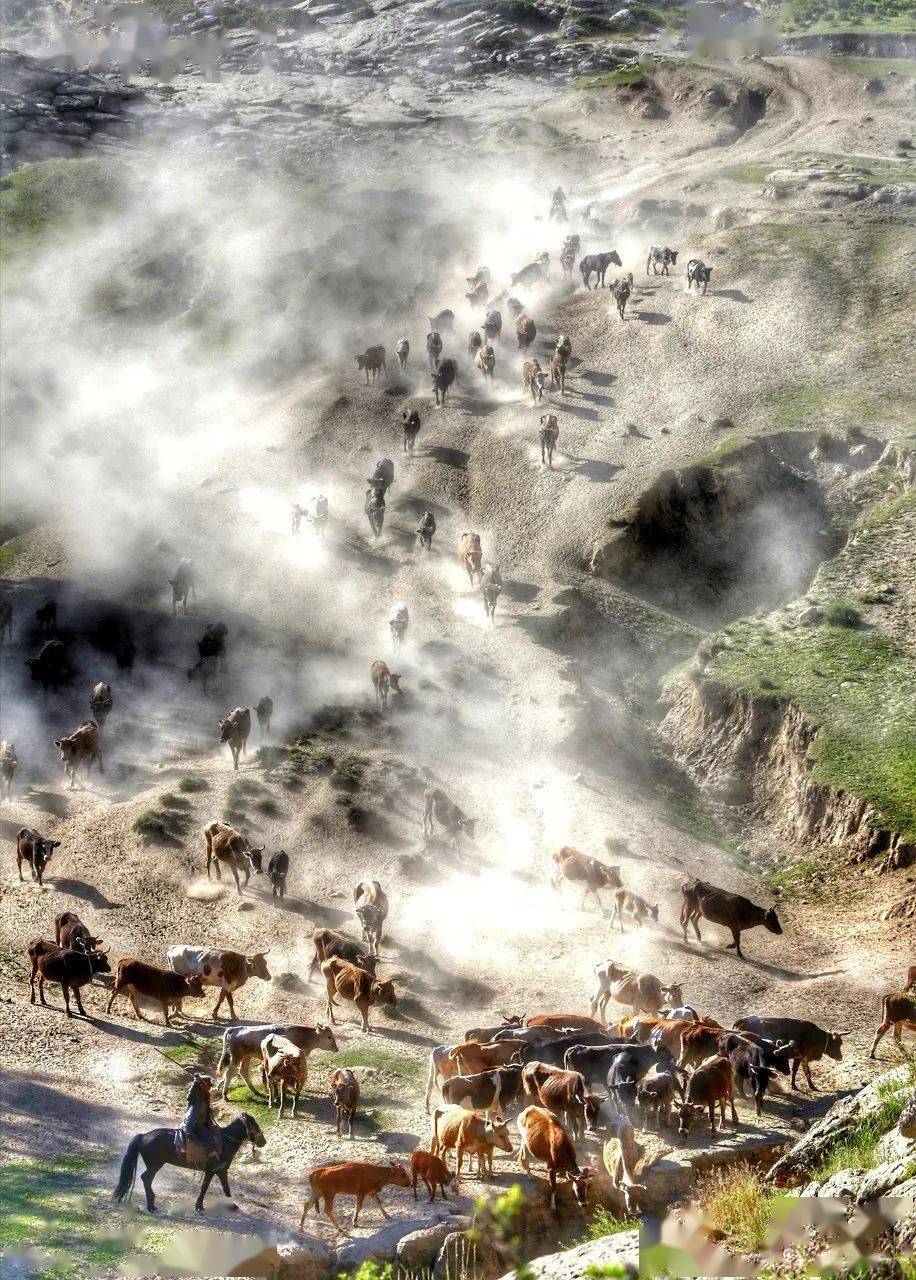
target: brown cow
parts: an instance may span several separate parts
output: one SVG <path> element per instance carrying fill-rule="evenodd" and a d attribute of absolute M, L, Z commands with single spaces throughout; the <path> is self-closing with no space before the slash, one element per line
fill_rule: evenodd
<path fill-rule="evenodd" d="M 440 787 L 430 787 L 424 791 L 423 835 L 431 837 L 434 833 L 434 820 L 438 822 L 450 836 L 453 847 L 457 849 L 459 833 L 463 832 L 468 839 L 473 842 L 477 819 L 468 817 L 446 794 Z"/>
<path fill-rule="evenodd" d="M 335 995 L 352 1002 L 361 1014 L 363 1032 L 369 1032 L 368 1012 L 370 1008 L 378 1005 L 395 1009 L 397 1002 L 394 987 L 391 981 L 378 981 L 363 969 L 336 957 L 332 957 L 321 964 L 321 970 L 326 982 L 327 996 L 327 1008 L 331 1023 L 335 1022 L 333 1010 L 336 1006 Z"/>
<path fill-rule="evenodd" d="M 378 956 L 379 946 L 382 940 L 384 926 L 389 910 L 389 904 L 387 896 L 377 880 L 363 880 L 354 888 L 355 913 L 362 927 L 363 940 L 368 947 L 370 955 Z"/>
<path fill-rule="evenodd" d="M 251 716 L 250 709 L 238 707 L 228 713 L 226 718 L 218 722 L 221 743 L 228 743 L 232 757 L 234 770 L 238 771 L 240 754 L 247 754 L 247 741 L 251 731 Z"/>
<path fill-rule="evenodd" d="M 203 829 L 206 847 L 207 875 L 209 880 L 212 865 L 216 872 L 217 879 L 221 880 L 221 864 L 228 865 L 240 894 L 242 889 L 239 879 L 239 870 L 243 873 L 245 887 L 249 883 L 251 871 L 261 875 L 263 846 L 253 848 L 246 837 L 229 825 L 214 820 Z"/>
<path fill-rule="evenodd" d="M 5 795 L 8 799 L 11 795 L 12 785 L 14 776 L 19 766 L 18 758 L 15 747 L 11 742 L 4 740 L 0 742 L 0 800 Z"/>
<path fill-rule="evenodd" d="M 600 1111 L 602 1100 L 599 1096 L 588 1092 L 584 1077 L 577 1071 L 564 1070 L 541 1062 L 530 1062 L 523 1068 L 522 1075 L 523 1090 L 528 1098 L 535 1100 L 570 1129 L 574 1140 L 582 1136 L 585 1131 L 594 1131 L 594 1124 Z"/>
<path fill-rule="evenodd" d="M 347 1234 L 334 1216 L 333 1210 L 335 1198 L 340 1195 L 355 1195 L 356 1203 L 352 1224 L 357 1226 L 359 1214 L 367 1197 L 374 1199 L 383 1217 L 389 1217 L 379 1199 L 380 1191 L 388 1185 L 407 1187 L 411 1185 L 410 1175 L 403 1164 L 377 1165 L 365 1162 L 348 1161 L 335 1164 L 325 1164 L 313 1170 L 309 1175 L 312 1199 L 305 1201 L 299 1225 L 299 1232 L 303 1230 L 306 1214 L 312 1206 L 320 1213 L 320 1202 L 324 1201 L 324 1213 L 341 1233 Z"/>
<path fill-rule="evenodd" d="M 565 383 L 568 361 L 568 356 L 557 353 L 549 359 L 549 370 L 553 389 L 565 394 Z"/>
<path fill-rule="evenodd" d="M 525 390 L 530 391 L 533 402 L 542 400 L 546 383 L 546 377 L 537 359 L 524 361 L 522 369 L 523 386 Z"/>
<path fill-rule="evenodd" d="M 686 944 L 688 926 L 692 924 L 698 941 L 702 941 L 698 923 L 701 915 L 712 922 L 722 925 L 731 931 L 733 940 L 725 949 L 735 949 L 738 956 L 743 959 L 740 942 L 741 931 L 762 925 L 771 933 L 781 935 L 783 931 L 774 908 L 765 909 L 756 905 L 744 896 L 727 891 L 695 878 L 682 884 L 683 899 L 681 917 L 684 940 Z"/>
<path fill-rule="evenodd" d="M 329 1085 L 337 1122 L 337 1137 L 341 1136 L 343 1124 L 346 1120 L 348 1137 L 352 1139 L 353 1120 L 360 1095 L 360 1089 L 358 1081 L 352 1070 L 345 1068 L 335 1071 L 331 1076 Z"/>
<path fill-rule="evenodd" d="M 384 660 L 376 660 L 371 663 L 370 674 L 378 705 L 383 711 L 387 710 L 390 691 L 401 692 L 399 685 L 400 674 L 391 672 Z"/>
<path fill-rule="evenodd" d="M 313 930 L 312 938 L 314 953 L 308 975 L 310 980 L 323 962 L 333 957 L 337 957 L 361 968 L 375 978 L 377 957 L 364 953 L 361 944 L 338 931 L 324 928 Z"/>
<path fill-rule="evenodd" d="M 663 984 L 655 975 L 628 970 L 612 961 L 607 961 L 594 967 L 596 979 L 596 988 L 590 1002 L 593 1015 L 603 1017 L 610 999 L 639 1011 L 654 1013 L 669 1004 L 676 1006 L 682 1004 L 682 987 L 678 984 Z"/>
<path fill-rule="evenodd" d="M 511 1040 L 483 1045 L 472 1040 L 449 1049 L 447 1056 L 449 1061 L 457 1067 L 455 1074 L 470 1075 L 508 1065 L 519 1049 Z"/>
<path fill-rule="evenodd" d="M 65 912 L 58 915 L 55 919 L 55 943 L 64 949 L 78 950 L 87 953 L 98 950 L 104 938 L 93 936 L 88 928 L 75 912 Z"/>
<path fill-rule="evenodd" d="M 624 914 L 632 917 L 637 928 L 641 930 L 643 919 L 649 918 L 657 922 L 659 909 L 658 904 L 651 905 L 643 898 L 622 888 L 615 890 L 615 906 L 611 922 L 612 926 L 616 918 L 621 932 L 625 932 L 623 922 Z"/>
<path fill-rule="evenodd" d="M 410 1157 L 411 1180 L 414 1198 L 416 1201 L 418 1181 L 422 1178 L 429 1194 L 429 1202 L 434 1202 L 436 1189 L 440 1189 L 443 1200 L 447 1199 L 445 1187 L 455 1183 L 457 1175 L 452 1173 L 442 1158 L 422 1148 L 417 1148 Z"/>
<path fill-rule="evenodd" d="M 461 534 L 459 541 L 458 556 L 459 562 L 468 574 L 472 587 L 477 576 L 478 583 L 482 580 L 482 565 L 483 557 L 480 534 L 470 531 L 466 531 Z"/>
<path fill-rule="evenodd" d="M 430 1150 L 434 1154 L 455 1149 L 456 1157 L 455 1190 L 459 1191 L 463 1156 L 468 1155 L 469 1171 L 472 1158 L 476 1155 L 478 1163 L 478 1176 L 488 1175 L 492 1180 L 493 1174 L 493 1149 L 498 1149 L 506 1153 L 511 1153 L 511 1142 L 507 1125 L 501 1122 L 495 1123 L 455 1105 L 443 1110 L 438 1108 L 433 1114 Z"/>
<path fill-rule="evenodd" d="M 522 1111 L 516 1120 L 521 1142 L 518 1160 L 519 1167 L 529 1171 L 531 1157 L 546 1164 L 549 1184 L 549 1201 L 552 1212 L 557 1212 L 557 1182 L 562 1176 L 571 1182 L 577 1203 L 584 1207 L 587 1202 L 591 1171 L 580 1169 L 576 1159 L 574 1146 L 562 1125 L 542 1107 L 530 1106 Z"/>
<path fill-rule="evenodd" d="M 90 720 L 84 722 L 68 736 L 55 740 L 53 744 L 60 749 L 61 760 L 64 765 L 65 775 L 69 780 L 69 789 L 74 789 L 76 785 L 76 774 L 80 768 L 84 766 L 87 779 L 93 763 L 97 764 L 99 772 L 103 772 L 101 753 L 101 736 L 99 728 L 95 721 Z"/>
<path fill-rule="evenodd" d="M 54 850 L 60 846 L 60 841 L 51 840 L 42 836 L 35 829 L 21 828 L 15 836 L 16 845 L 17 867 L 20 881 L 24 879 L 21 868 L 24 861 L 30 865 L 32 879 L 37 881 L 39 886 L 43 886 L 43 872 L 51 858 Z"/>
<path fill-rule="evenodd" d="M 186 977 L 132 957 L 125 957 L 118 961 L 116 979 L 105 1011 L 110 1014 L 115 997 L 127 992 L 138 1020 L 145 1020 L 137 1003 L 139 995 L 157 1001 L 161 1004 L 165 1025 L 172 1026 L 169 1015 L 170 1007 L 183 1016 L 182 1003 L 185 998 L 200 998 L 204 994 L 201 980 L 196 977 Z"/>
<path fill-rule="evenodd" d="M 602 911 L 604 910 L 598 891 L 603 888 L 615 889 L 621 887 L 620 866 L 607 865 L 570 846 L 565 846 L 552 857 L 556 868 L 551 881 L 553 888 L 560 891 L 563 878 L 573 883 L 582 883 L 585 887 L 580 908 L 584 910 L 586 900 L 590 893 L 596 898 Z"/>
<path fill-rule="evenodd" d="M 516 331 L 519 349 L 524 350 L 528 348 L 535 339 L 537 332 L 536 326 L 533 320 L 526 315 L 521 314 L 516 322 Z"/>
<path fill-rule="evenodd" d="M 542 415 L 540 419 L 539 436 L 542 466 L 546 460 L 552 470 L 552 461 L 559 434 L 559 427 L 556 415 L 549 413 Z"/>
<path fill-rule="evenodd" d="M 722 1029 L 707 1023 L 697 1022 L 685 1027 L 681 1033 L 679 1054 L 677 1064 L 679 1068 L 697 1067 L 709 1057 L 717 1052 Z"/>
<path fill-rule="evenodd" d="M 259 953 L 247 954 L 230 950 L 200 948 L 179 945 L 168 948 L 167 957 L 171 971 L 190 977 L 199 977 L 205 986 L 217 987 L 221 990 L 211 1017 L 217 1019 L 223 999 L 227 1002 L 231 1019 L 236 1017 L 232 996 L 252 977 L 267 981 L 272 979 L 265 960 L 269 949 Z"/>
<path fill-rule="evenodd" d="M 526 1017 L 524 1024 L 525 1028 L 545 1027 L 553 1029 L 576 1030 L 590 1032 L 603 1032 L 607 1029 L 604 1024 L 589 1016 L 576 1014 L 543 1014 Z"/>
<path fill-rule="evenodd" d="M 87 1017 L 80 995 L 81 987 L 90 983 L 95 973 L 110 973 L 110 966 L 105 954 L 94 951 L 90 953 L 58 947 L 39 939 L 28 948 L 32 968 L 30 981 L 31 993 L 30 1003 L 35 1003 L 34 984 L 37 975 L 40 1004 L 46 1005 L 44 994 L 44 981 L 58 982 L 61 987 L 67 1016 L 72 1017 L 69 998 L 70 992 L 74 995 L 78 1011 L 83 1017 Z"/>
<path fill-rule="evenodd" d="M 875 1058 L 877 1045 L 890 1028 L 893 1027 L 894 1039 L 898 1046 L 902 1046 L 902 1033 L 904 1029 L 916 1033 L 916 995 L 890 993 L 884 996 L 882 1002 L 882 1022 L 875 1034 L 869 1057 Z"/>
<path fill-rule="evenodd" d="M 715 1108 L 719 1104 L 722 1125 L 725 1123 L 725 1102 L 730 1104 L 732 1121 L 736 1126 L 740 1123 L 734 1106 L 733 1089 L 733 1074 L 731 1064 L 727 1057 L 717 1054 L 708 1058 L 700 1064 L 690 1077 L 686 1092 L 686 1100 L 673 1104 L 679 1119 L 678 1132 L 683 1135 L 689 1133 L 694 1117 L 703 1111 L 708 1110 L 711 1132 L 716 1133 Z"/>
<path fill-rule="evenodd" d="M 911 965 L 908 970 L 906 983 L 903 990 L 908 991 L 916 989 L 916 965 Z"/>
<path fill-rule="evenodd" d="M 299 1024 L 264 1024 L 253 1027 L 244 1026 L 228 1028 L 223 1034 L 221 1055 L 217 1066 L 223 1099 L 227 1097 L 228 1087 L 237 1070 L 252 1093 L 258 1092 L 249 1080 L 248 1067 L 250 1060 L 259 1056 L 264 1038 L 270 1034 L 281 1035 L 292 1042 L 306 1057 L 315 1049 L 323 1049 L 335 1053 L 338 1047 L 330 1027 L 324 1026 L 310 1027 Z"/>
<path fill-rule="evenodd" d="M 493 379 L 495 374 L 495 353 L 493 347 L 488 343 L 478 347 L 475 353 L 475 366 L 484 378 Z"/>
<path fill-rule="evenodd" d="M 287 1088 L 293 1092 L 292 1117 L 296 1117 L 300 1095 L 307 1076 L 307 1055 L 288 1039 L 276 1033 L 269 1033 L 261 1042 L 262 1068 L 262 1080 L 267 1090 L 269 1107 L 273 1107 L 278 1100 L 278 1119 L 282 1119 Z"/>
<path fill-rule="evenodd" d="M 369 385 L 369 374 L 372 373 L 372 382 L 376 381 L 380 370 L 383 374 L 387 382 L 386 354 L 385 349 L 382 345 L 375 345 L 367 348 L 363 354 L 355 356 L 359 370 L 366 372 L 366 385 Z"/>

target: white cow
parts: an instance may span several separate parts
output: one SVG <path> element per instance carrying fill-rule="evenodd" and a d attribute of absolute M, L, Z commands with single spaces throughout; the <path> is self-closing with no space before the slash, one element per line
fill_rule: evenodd
<path fill-rule="evenodd" d="M 202 984 L 220 988 L 220 994 L 212 1015 L 215 1019 L 224 998 L 228 1002 L 230 1017 L 236 1017 L 231 994 L 245 984 L 249 977 L 257 977 L 267 981 L 271 979 L 265 958 L 267 951 L 250 955 L 234 951 L 183 946 L 173 946 L 168 949 L 167 956 L 170 969 L 177 974 L 200 977 Z"/>

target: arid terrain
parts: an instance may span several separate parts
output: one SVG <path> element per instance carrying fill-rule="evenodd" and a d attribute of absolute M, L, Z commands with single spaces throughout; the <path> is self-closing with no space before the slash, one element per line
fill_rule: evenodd
<path fill-rule="evenodd" d="M 3 738 L 14 743 L 21 764 L 1 817 L 0 969 L 3 1163 L 52 1169 L 65 1156 L 73 1180 L 37 1193 L 5 1236 L 4 1275 L 114 1273 L 133 1248 L 160 1255 L 178 1226 L 295 1241 L 308 1170 L 321 1159 L 405 1157 L 429 1132 L 423 1097 L 428 1050 L 511 1013 L 587 1012 L 595 964 L 608 958 L 682 984 L 685 1001 L 727 1026 L 746 1013 L 794 1015 L 846 1033 L 842 1060 L 813 1068 L 825 1095 L 858 1087 L 898 1060 L 889 1036 L 868 1060 L 883 993 L 899 988 L 914 954 L 916 582 L 913 575 L 913 181 L 914 63 L 774 53 L 651 59 L 637 78 L 401 82 L 231 69 L 213 82 L 180 72 L 162 102 L 155 77 L 140 75 L 139 135 L 99 154 L 119 186 L 105 206 L 22 231 L 7 204 L 3 582 L 14 620 L 0 651 Z M 238 1085 L 217 1118 L 253 1112 L 268 1144 L 233 1167 L 234 1213 L 213 1189 L 202 1222 L 192 1212 L 197 1176 L 166 1169 L 157 1181 L 161 1220 L 114 1209 L 109 1194 L 129 1138 L 180 1118 L 190 1068 L 213 1069 L 226 1019 L 212 1020 L 212 992 L 167 1029 L 154 1009 L 142 1024 L 100 984 L 84 993 L 89 1020 L 64 1018 L 59 988 L 48 987 L 49 1008 L 29 1004 L 27 945 L 74 909 L 118 956 L 161 962 L 174 943 L 266 950 L 272 981 L 251 980 L 235 997 L 240 1022 L 326 1022 L 323 987 L 308 978 L 314 927 L 355 929 L 351 890 L 364 877 L 379 879 L 392 901 L 379 975 L 394 980 L 399 1006 L 362 1035 L 348 1006 L 337 1011 L 339 1053 L 312 1055 L 303 1115 L 279 1121 Z M 740 716 L 719 732 L 690 703 L 704 664 L 740 696 L 784 699 L 846 738 L 811 775 L 865 804 L 869 822 L 808 823 L 789 744 L 764 778 L 747 753 L 778 755 Z M 533 352 L 545 366 L 559 332 L 573 341 L 567 390 L 531 403 L 507 309 L 491 387 L 467 363 L 466 339 L 484 311 L 465 302 L 466 281 L 482 263 L 538 324 Z M 853 596 L 864 639 L 881 640 L 882 663 L 840 651 L 816 700 L 798 687 L 799 611 Z M 573 887 L 551 888 L 552 854 L 568 844 L 619 866 L 624 885 L 659 906 L 658 922 L 623 934 Z M 784 933 L 747 932 L 740 960 L 716 925 L 682 942 L 680 883 L 693 875 L 777 908 Z M 285 901 L 256 875 L 243 893 L 206 877 L 202 826 L 219 817 L 292 862 Z M 53 740 L 81 723 L 96 680 L 110 681 L 115 705 L 102 733 L 104 769 L 68 790 Z M 622 321 L 608 292 L 562 279 L 558 250 L 567 231 L 579 232 L 585 253 L 616 247 L 634 290 Z M 777 1147 L 827 1105 L 779 1083 L 762 1119 L 739 1100 L 743 1134 Z M 23 663 L 42 643 L 34 610 L 53 596 L 75 679 L 44 696 Z M 444 350 L 459 361 L 459 382 L 442 408 L 432 398 L 424 348 L 429 316 L 448 306 L 457 316 Z M 506 582 L 491 624 L 455 553 L 461 532 L 474 529 Z M 216 721 L 268 693 L 276 706 L 270 742 L 254 731 L 236 774 Z M 474 840 L 422 836 L 423 788 L 433 781 L 478 822 Z M 352 1141 L 336 1138 L 326 1078 L 338 1064 L 358 1067 L 364 1093 Z M 207 693 L 186 675 L 205 624 L 228 624 L 228 659 Z M 14 834 L 29 826 L 60 842 L 40 887 L 16 876 Z M 366 479 L 383 456 L 396 463 L 383 534 L 373 540 L 362 508 Z M 322 491 L 330 501 L 327 535 L 289 533 L 289 505 Z M 186 616 L 173 617 L 168 582 L 181 555 L 195 561 L 199 587 Z M 378 713 L 368 669 L 381 656 L 401 675 L 403 696 Z M 366 385 L 352 355 L 379 341 L 388 351 L 388 380 Z M 551 280 L 523 291 L 508 280 L 543 248 L 551 252 Z M 555 411 L 561 431 L 553 469 L 540 464 L 538 418 Z M 645 273 L 650 244 L 679 248 L 670 277 Z M 401 411 L 413 406 L 423 420 L 414 456 L 402 453 Z M 406 643 L 393 656 L 387 620 L 402 601 L 411 611 Z M 746 673 L 753 626 L 780 655 Z M 418 551 L 413 530 L 425 509 L 439 525 L 430 555 Z M 685 289 L 689 258 L 714 266 L 707 293 Z M 409 1191 L 388 1189 L 389 1212 L 422 1219 Z M 116 638 L 131 634 L 137 650 L 132 673 L 115 665 Z M 551 190 L 567 192 L 568 225 L 547 222 Z M 497 1185 L 516 1180 L 514 1158 L 497 1154 Z M 308 1232 L 334 1244 L 332 1225 L 312 1215 Z M 403 375 L 392 352 L 403 333 L 412 345 Z M 381 1223 L 369 1208 L 354 1237 L 369 1237 Z M 44 1202 L 60 1232 L 32 1228 Z M 464 1184 L 461 1207 L 486 1188 L 475 1175 Z M 851 534 L 874 551 L 843 560 Z M 867 752 L 854 735 L 880 715 Z M 585 1141 L 581 1157 L 599 1166 L 600 1143 Z M 106 1240 L 86 1253 L 90 1223 Z"/>

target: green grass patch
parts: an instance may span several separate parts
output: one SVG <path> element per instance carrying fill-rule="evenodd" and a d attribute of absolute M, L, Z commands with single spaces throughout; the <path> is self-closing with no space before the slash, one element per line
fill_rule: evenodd
<path fill-rule="evenodd" d="M 21 241 L 31 242 L 52 228 L 80 221 L 94 221 L 115 205 L 123 190 L 113 165 L 105 160 L 91 159 L 52 159 L 23 166 L 0 183 L 0 232 L 7 248 Z"/>
<path fill-rule="evenodd" d="M 163 1055 L 171 1061 L 179 1065 L 193 1064 L 203 1070 L 209 1071 L 214 1069 L 221 1049 L 221 1039 L 219 1035 L 211 1037 L 194 1037 L 189 1033 L 186 1040 L 179 1044 L 169 1046 L 162 1050 Z"/>
<path fill-rule="evenodd" d="M 193 775 L 186 775 L 180 779 L 177 785 L 177 790 L 184 795 L 193 794 L 209 790 L 209 783 L 203 778 Z"/>
<path fill-rule="evenodd" d="M 822 870 L 812 858 L 801 858 L 768 873 L 763 878 L 765 883 L 772 892 L 786 898 L 821 898 L 824 890 L 824 875 Z"/>
<path fill-rule="evenodd" d="M 112 1269 L 121 1261 L 129 1245 L 122 1239 L 108 1237 L 100 1228 L 93 1196 L 98 1190 L 91 1175 L 106 1158 L 101 1153 L 81 1156 L 61 1156 L 50 1162 L 32 1161 L 11 1162 L 0 1168 L 0 1248 L 8 1259 L 18 1252 L 32 1247 L 56 1256 L 49 1267 L 28 1271 L 29 1275 L 50 1280 L 66 1277 L 83 1277 L 100 1269 Z"/>
<path fill-rule="evenodd" d="M 158 801 L 162 807 L 179 811 L 187 811 L 190 807 L 190 801 L 183 797 L 170 792 L 166 792 L 159 796 Z"/>
<path fill-rule="evenodd" d="M 896 76 L 908 78 L 916 78 L 916 60 L 906 59 L 836 55 L 828 55 L 823 60 L 839 68 L 860 76 L 865 79 L 876 77 L 880 78 Z"/>
<path fill-rule="evenodd" d="M 610 88 L 625 86 L 635 88 L 642 87 L 647 79 L 645 70 L 640 65 L 626 65 L 616 69 L 593 76 L 582 77 L 576 80 L 573 87 L 577 89 Z"/>
<path fill-rule="evenodd" d="M 4 542 L 0 548 L 0 576 L 7 576 L 24 550 L 22 539 L 17 536 Z"/>
<path fill-rule="evenodd" d="M 667 821 L 677 829 L 694 838 L 729 851 L 733 851 L 733 843 L 722 830 L 715 817 L 708 807 L 701 794 L 686 781 L 683 786 L 668 785 L 661 780 L 654 785 L 653 794 L 660 804 Z"/>
<path fill-rule="evenodd" d="M 604 1208 L 597 1208 L 588 1225 L 585 1240 L 596 1240 L 611 1235 L 639 1228 L 639 1219 L 619 1219 L 611 1210 Z"/>
<path fill-rule="evenodd" d="M 905 1105 L 916 1086 L 916 1066 L 912 1062 L 906 1079 L 879 1081 L 877 1092 L 880 1102 L 878 1107 L 863 1118 L 851 1131 L 840 1138 L 827 1152 L 811 1173 L 812 1180 L 822 1181 L 845 1169 L 871 1169 L 877 1165 L 877 1146 L 882 1137 L 896 1126 Z"/>
<path fill-rule="evenodd" d="M 189 820 L 185 813 L 166 809 L 159 810 L 149 809 L 139 815 L 132 825 L 132 830 L 142 839 L 150 842 L 175 843 L 187 829 Z"/>
<path fill-rule="evenodd" d="M 697 1197 L 708 1227 L 721 1234 L 721 1241 L 726 1247 L 744 1254 L 757 1252 L 763 1247 L 768 1222 L 774 1206 L 780 1197 L 764 1185 L 759 1173 L 746 1164 L 738 1164 L 728 1167 L 710 1169 L 700 1177 Z"/>
<path fill-rule="evenodd" d="M 253 1094 L 245 1083 L 238 1082 L 228 1091 L 228 1101 L 253 1116 L 258 1122 L 263 1130 L 276 1124 L 277 1111 L 267 1106 L 266 1097 L 262 1100 Z"/>
<path fill-rule="evenodd" d="M 393 1054 L 382 1050 L 367 1048 L 363 1049 L 344 1050 L 334 1056 L 334 1067 L 367 1067 L 376 1069 L 389 1075 L 411 1080 L 420 1078 L 423 1073 L 423 1064 L 404 1055 Z"/>

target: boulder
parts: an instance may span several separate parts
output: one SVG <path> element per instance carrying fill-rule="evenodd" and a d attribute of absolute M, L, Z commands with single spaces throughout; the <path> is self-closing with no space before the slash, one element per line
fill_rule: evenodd
<path fill-rule="evenodd" d="M 408 1266 L 429 1266 L 433 1264 L 447 1237 L 457 1231 L 467 1229 L 471 1223 L 471 1218 L 450 1217 L 446 1220 L 410 1232 L 399 1240 L 396 1249 L 396 1257 L 398 1262 Z"/>
<path fill-rule="evenodd" d="M 578 1247 L 536 1258 L 526 1264 L 524 1271 L 525 1277 L 534 1277 L 538 1280 L 579 1280 L 590 1273 L 590 1268 L 596 1268 L 595 1274 L 600 1274 L 602 1268 L 616 1265 L 624 1268 L 624 1275 L 635 1278 L 639 1271 L 639 1233 L 635 1229 L 602 1237 Z M 518 1280 L 519 1271 L 510 1271 L 501 1280 Z"/>
<path fill-rule="evenodd" d="M 298 1235 L 296 1240 L 276 1244 L 276 1251 L 279 1267 L 279 1274 L 285 1280 L 323 1280 L 336 1272 L 336 1259 L 332 1250 L 319 1239 L 315 1237 Z"/>

